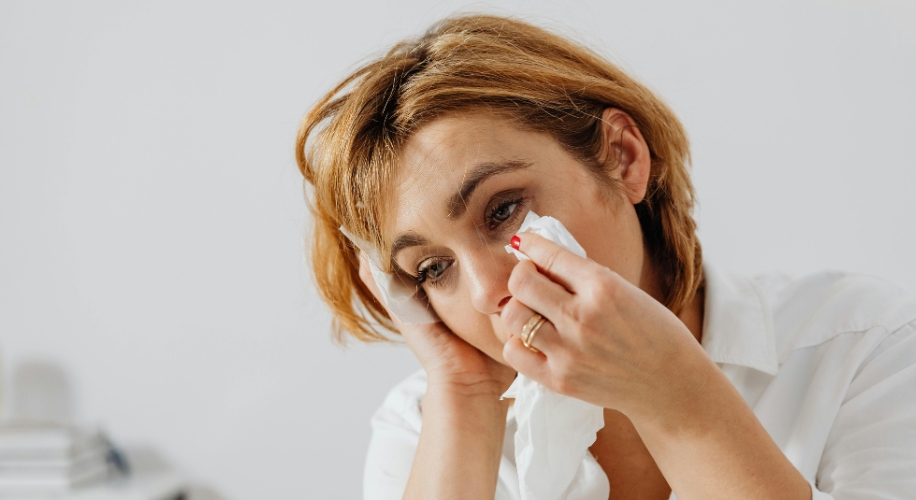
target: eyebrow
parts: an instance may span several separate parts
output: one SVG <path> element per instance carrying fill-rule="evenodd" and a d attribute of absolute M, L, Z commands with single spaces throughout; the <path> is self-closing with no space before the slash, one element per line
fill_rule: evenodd
<path fill-rule="evenodd" d="M 467 209 L 467 201 L 471 196 L 480 183 L 490 177 L 525 168 L 531 166 L 531 162 L 520 160 L 506 160 L 495 162 L 486 162 L 476 165 L 464 178 L 456 193 L 450 197 L 447 203 L 446 217 L 449 219 L 456 219 L 462 217 Z"/>
<path fill-rule="evenodd" d="M 397 237 L 392 246 L 390 254 L 390 261 L 397 266 L 395 258 L 398 252 L 408 247 L 428 245 L 429 241 L 425 238 L 417 233 L 413 232 L 409 232 L 401 234 Z"/>

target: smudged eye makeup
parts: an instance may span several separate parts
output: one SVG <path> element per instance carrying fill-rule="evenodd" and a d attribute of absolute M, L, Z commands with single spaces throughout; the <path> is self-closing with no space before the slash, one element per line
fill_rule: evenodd
<path fill-rule="evenodd" d="M 498 193 L 492 197 L 485 211 L 485 215 L 483 225 L 492 237 L 501 241 L 503 239 L 501 233 L 513 228 L 513 223 L 518 220 L 523 211 L 522 209 L 526 201 L 521 189 L 516 189 Z"/>
<path fill-rule="evenodd" d="M 415 280 L 419 286 L 425 283 L 436 284 L 447 269 L 452 264 L 452 260 L 444 257 L 433 257 L 423 261 L 418 268 Z"/>
<path fill-rule="evenodd" d="M 496 241 L 502 241 L 509 229 L 513 229 L 516 222 L 523 213 L 526 200 L 522 195 L 522 189 L 517 189 L 499 193 L 493 196 L 483 212 L 483 221 L 477 225 L 483 236 Z M 446 273 L 454 263 L 454 258 L 446 256 L 431 256 L 421 261 L 418 265 L 414 279 L 418 285 L 441 286 L 447 278 Z"/>
<path fill-rule="evenodd" d="M 515 213 L 522 199 L 518 199 L 506 201 L 497 206 L 492 209 L 487 218 L 487 224 L 491 230 L 498 228 L 499 225 L 508 221 Z"/>

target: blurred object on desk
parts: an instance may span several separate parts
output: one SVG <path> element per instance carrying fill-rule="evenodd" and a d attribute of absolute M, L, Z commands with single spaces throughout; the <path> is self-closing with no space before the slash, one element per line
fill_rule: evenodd
<path fill-rule="evenodd" d="M 80 489 L 57 500 L 222 500 L 221 496 L 212 491 L 196 485 L 190 485 L 185 475 L 180 473 L 173 468 L 157 453 L 152 448 L 136 447 L 127 447 L 124 454 L 130 466 L 130 474 L 117 477 L 110 481 L 88 488 Z"/>
<path fill-rule="evenodd" d="M 189 482 L 186 475 L 178 471 L 150 447 L 130 447 L 122 453 L 98 427 L 74 425 L 75 403 L 72 384 L 63 365 L 46 359 L 27 359 L 12 366 L 12 376 L 7 379 L 4 367 L 0 364 L 0 500 L 223 500 L 222 496 L 211 488 Z"/>
<path fill-rule="evenodd" d="M 129 448 L 126 453 L 116 452 L 101 432 L 46 424 L 7 423 L 0 426 L 0 500 L 54 499 L 59 500 L 221 500 L 221 496 L 212 490 L 198 485 L 189 485 L 186 476 L 175 470 L 152 449 L 139 447 Z M 120 470 L 112 456 L 118 456 L 121 463 L 130 464 L 129 473 Z"/>
<path fill-rule="evenodd" d="M 126 472 L 125 462 L 100 430 L 81 428 L 68 425 L 27 420 L 14 420 L 0 424 L 0 498 L 24 497 L 28 498 L 61 496 L 78 488 L 100 483 Z"/>

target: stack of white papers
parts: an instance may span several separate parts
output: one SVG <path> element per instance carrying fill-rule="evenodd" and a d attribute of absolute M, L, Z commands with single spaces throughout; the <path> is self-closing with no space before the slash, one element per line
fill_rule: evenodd
<path fill-rule="evenodd" d="M 45 497 L 62 496 L 78 488 L 103 482 L 116 472 L 109 458 L 111 449 L 107 439 L 100 431 L 60 425 L 19 422 L 0 424 L 0 498 L 23 497 Z"/>

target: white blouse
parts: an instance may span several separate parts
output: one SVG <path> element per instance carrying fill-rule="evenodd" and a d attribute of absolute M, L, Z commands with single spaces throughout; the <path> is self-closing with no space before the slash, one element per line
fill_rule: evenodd
<path fill-rule="evenodd" d="M 884 281 L 860 275 L 826 272 L 798 279 L 777 275 L 749 278 L 722 274 L 706 265 L 706 301 L 702 345 L 747 402 L 779 448 L 813 486 L 813 500 L 916 499 L 916 299 L 899 288 Z M 364 492 L 365 500 L 390 500 L 403 498 L 422 424 L 420 405 L 426 389 L 426 375 L 420 370 L 393 388 L 371 421 L 373 432 L 365 467 Z M 510 407 L 495 500 L 521 500 L 514 460 L 515 417 Z M 581 491 L 592 485 L 581 484 Z"/>

